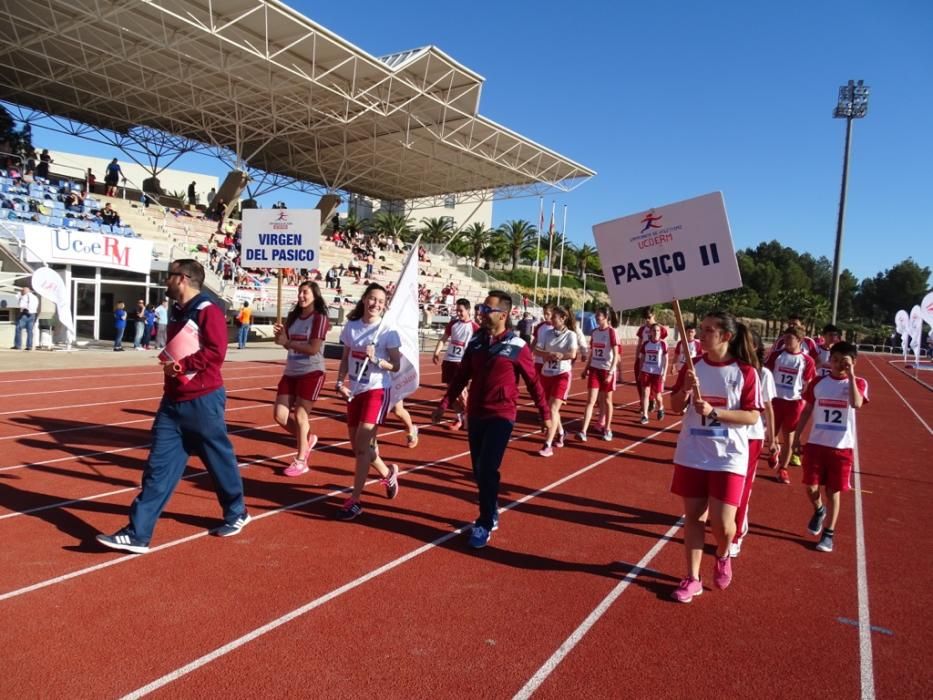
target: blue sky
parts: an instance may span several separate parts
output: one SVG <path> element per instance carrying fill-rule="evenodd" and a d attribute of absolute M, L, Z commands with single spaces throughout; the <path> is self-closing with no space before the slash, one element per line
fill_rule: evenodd
<path fill-rule="evenodd" d="M 851 79 L 864 79 L 872 90 L 868 117 L 855 123 L 842 263 L 862 279 L 908 257 L 933 268 L 933 128 L 933 3 L 917 0 L 756 3 L 744 2 L 564 3 L 475 0 L 456 4 L 420 0 L 392 3 L 358 0 L 350 12 L 347 5 L 293 0 L 287 4 L 376 56 L 432 43 L 486 78 L 480 108 L 482 114 L 597 171 L 599 175 L 571 194 L 554 194 L 559 211 L 568 204 L 568 234 L 574 242 L 592 242 L 592 224 L 715 190 L 724 192 L 737 249 L 776 239 L 796 249 L 832 259 L 846 123 L 832 118 L 838 87 Z M 538 219 L 537 197 L 495 203 L 494 223 L 513 218 Z M 179 167 L 201 170 L 196 159 L 179 162 Z M 266 199 L 296 199 L 284 193 Z M 221 168 L 209 164 L 206 169 L 221 175 Z"/>

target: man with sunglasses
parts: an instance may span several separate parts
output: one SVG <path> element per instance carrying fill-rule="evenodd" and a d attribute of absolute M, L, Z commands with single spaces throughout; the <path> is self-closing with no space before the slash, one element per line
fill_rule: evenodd
<path fill-rule="evenodd" d="M 511 330 L 510 315 L 512 304 L 511 297 L 504 291 L 491 291 L 484 302 L 475 308 L 481 328 L 468 343 L 458 371 L 433 415 L 434 422 L 440 422 L 447 407 L 456 400 L 468 383 L 472 381 L 467 403 L 468 435 L 474 476 L 479 490 L 479 516 L 471 530 L 469 545 L 475 549 L 487 546 L 492 531 L 498 528 L 498 511 L 499 469 L 516 420 L 519 394 L 518 377 L 523 379 L 546 426 L 550 427 L 550 412 L 535 370 L 532 353 L 527 344 Z"/>
<path fill-rule="evenodd" d="M 170 311 L 167 333 L 168 347 L 183 329 L 195 330 L 199 349 L 191 354 L 161 362 L 165 377 L 163 398 L 152 426 L 152 443 L 149 458 L 144 471 L 140 492 L 131 505 L 128 524 L 112 535 L 99 534 L 96 541 L 112 549 L 142 554 L 149 550 L 149 543 L 157 520 L 182 476 L 192 452 L 200 457 L 212 478 L 223 513 L 223 524 L 210 532 L 223 538 L 235 535 L 250 521 L 244 502 L 243 485 L 225 422 L 225 393 L 221 371 L 227 348 L 227 327 L 223 312 L 201 291 L 204 279 L 204 268 L 194 259 L 181 259 L 171 263 L 166 284 L 167 296 L 175 301 Z"/>

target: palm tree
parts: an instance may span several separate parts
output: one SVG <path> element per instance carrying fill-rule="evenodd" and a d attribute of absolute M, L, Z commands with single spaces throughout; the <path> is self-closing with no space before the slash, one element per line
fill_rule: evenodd
<path fill-rule="evenodd" d="M 501 236 L 507 248 L 511 258 L 512 272 L 516 270 L 519 258 L 533 249 L 537 232 L 537 228 L 527 220 L 512 220 L 501 224 L 496 233 Z"/>
<path fill-rule="evenodd" d="M 463 234 L 460 239 L 465 242 L 465 248 L 473 260 L 473 267 L 479 267 L 483 254 L 493 243 L 494 232 L 486 227 L 482 222 L 474 222 L 471 226 L 464 230 Z"/>
<path fill-rule="evenodd" d="M 584 244 L 575 250 L 577 265 L 577 269 L 581 276 L 585 273 L 590 271 L 591 268 L 599 263 L 599 256 L 596 248 L 587 244 Z"/>
<path fill-rule="evenodd" d="M 448 217 L 434 217 L 432 218 L 423 218 L 421 221 L 421 231 L 424 241 L 428 243 L 442 243 L 453 234 L 454 230 L 453 221 Z"/>
<path fill-rule="evenodd" d="M 409 220 L 403 215 L 388 211 L 379 210 L 374 215 L 372 221 L 373 227 L 378 231 L 392 237 L 397 237 L 401 239 L 405 239 L 411 234 L 411 230 Z"/>

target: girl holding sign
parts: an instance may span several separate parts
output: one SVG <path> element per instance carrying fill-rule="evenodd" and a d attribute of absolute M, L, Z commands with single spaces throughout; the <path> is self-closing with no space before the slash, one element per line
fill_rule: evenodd
<path fill-rule="evenodd" d="M 571 383 L 571 365 L 577 354 L 578 342 L 573 316 L 566 308 L 554 306 L 551 313 L 551 325 L 542 329 L 538 336 L 534 354 L 542 359 L 540 380 L 551 414 L 551 422 L 547 432 L 545 444 L 538 454 L 544 457 L 553 456 L 552 443 L 557 434 L 557 440 L 553 446 L 564 447 L 564 431 L 561 423 L 560 412 L 561 407 L 568 397 Z"/>
<path fill-rule="evenodd" d="M 284 472 L 285 476 L 294 477 L 302 475 L 310 470 L 307 464 L 310 453 L 317 441 L 317 436 L 310 431 L 309 417 L 313 404 L 318 398 L 325 379 L 325 364 L 322 349 L 329 326 L 326 304 L 316 283 L 305 280 L 298 288 L 298 301 L 283 323 L 274 325 L 274 341 L 288 350 L 285 369 L 278 386 L 274 410 L 274 420 L 296 438 L 298 450 L 294 461 Z"/>
<path fill-rule="evenodd" d="M 727 312 L 716 312 L 704 317 L 700 330 L 700 338 L 705 354 L 692 367 L 687 364 L 679 374 L 671 396 L 671 410 L 679 411 L 689 406 L 676 446 L 671 492 L 682 497 L 684 506 L 684 537 L 687 574 L 673 594 L 675 600 L 686 604 L 703 592 L 700 571 L 707 515 L 716 541 L 716 558 L 713 581 L 717 588 L 724 589 L 730 585 L 732 577 L 730 549 L 736 530 L 735 516 L 743 491 L 749 458 L 748 427 L 757 423 L 762 406 L 757 361 L 748 329 Z"/>
<path fill-rule="evenodd" d="M 353 491 L 336 515 L 339 520 L 352 520 L 362 512 L 360 500 L 370 466 L 376 469 L 386 490 L 386 498 L 394 499 L 399 490 L 397 465 L 387 466 L 378 455 L 376 444 L 377 427 L 384 420 L 388 407 L 391 379 L 389 372 L 398 372 L 401 362 L 401 341 L 396 330 L 381 328 L 382 315 L 386 307 L 387 296 L 385 288 L 377 283 L 370 283 L 359 301 L 347 317 L 348 321 L 341 334 L 340 340 L 344 347 L 336 385 L 337 393 L 348 401 L 347 416 L 348 433 L 355 457 L 355 473 Z M 350 380 L 348 385 L 343 382 L 346 377 Z"/>
<path fill-rule="evenodd" d="M 662 329 L 659 323 L 653 323 L 650 327 L 650 335 L 648 340 L 643 342 L 638 353 L 638 360 L 640 364 L 640 374 L 638 384 L 641 394 L 641 424 L 648 424 L 648 413 L 652 406 L 657 405 L 657 417 L 660 421 L 664 416 L 663 404 L 660 399 L 663 389 L 663 381 L 667 371 L 668 355 L 668 347 L 666 341 L 662 340 Z"/>

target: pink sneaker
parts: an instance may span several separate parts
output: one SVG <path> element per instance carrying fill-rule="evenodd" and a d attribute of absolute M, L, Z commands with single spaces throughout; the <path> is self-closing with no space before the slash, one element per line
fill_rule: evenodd
<path fill-rule="evenodd" d="M 717 557 L 714 570 L 713 581 L 715 587 L 721 590 L 726 589 L 730 584 L 732 580 L 732 568 L 730 555 L 721 558 Z"/>
<path fill-rule="evenodd" d="M 682 580 L 677 588 L 672 594 L 672 598 L 677 601 L 683 603 L 690 603 L 694 597 L 700 596 L 703 592 L 702 582 L 689 576 Z"/>
<path fill-rule="evenodd" d="M 390 472 L 388 476 L 380 480 L 380 484 L 384 486 L 386 490 L 386 498 L 393 499 L 397 496 L 399 488 L 398 480 L 399 470 L 397 464 L 390 464 L 389 466 Z"/>
<path fill-rule="evenodd" d="M 550 445 L 546 445 L 540 450 L 539 450 L 538 454 L 543 457 L 551 457 L 554 453 L 553 449 Z"/>
<path fill-rule="evenodd" d="M 284 475 L 290 477 L 295 477 L 300 476 L 308 472 L 309 468 L 305 461 L 295 459 L 289 467 L 284 470 Z"/>

